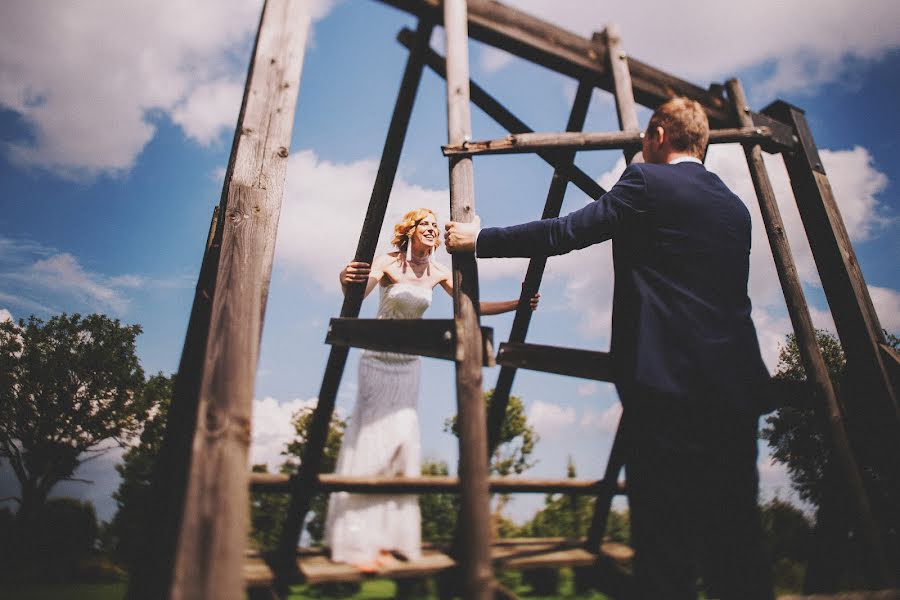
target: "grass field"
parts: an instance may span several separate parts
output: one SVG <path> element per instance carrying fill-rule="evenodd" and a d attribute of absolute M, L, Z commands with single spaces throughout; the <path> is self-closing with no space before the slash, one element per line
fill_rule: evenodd
<path fill-rule="evenodd" d="M 123 600 L 126 592 L 126 582 L 103 584 L 18 584 L 0 583 L 0 597 L 4 600 Z M 306 586 L 296 586 L 287 600 L 306 600 L 326 598 L 342 598 L 346 600 L 389 600 L 396 596 L 395 582 L 383 580 L 365 581 L 358 594 L 347 596 L 324 595 L 318 590 L 311 589 Z M 564 569 L 560 584 L 560 595 L 548 596 L 538 596 L 529 594 L 528 588 L 518 584 L 515 580 L 505 582 L 524 600 L 603 600 L 607 597 L 597 592 L 583 595 L 573 594 L 571 578 Z M 414 597 L 421 600 L 437 597 L 426 593 Z"/>

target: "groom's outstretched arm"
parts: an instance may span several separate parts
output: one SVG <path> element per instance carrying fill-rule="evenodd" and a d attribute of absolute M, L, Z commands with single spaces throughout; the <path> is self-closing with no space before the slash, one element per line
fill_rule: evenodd
<path fill-rule="evenodd" d="M 627 168 L 618 182 L 609 192 L 596 201 L 563 217 L 540 220 L 513 226 L 483 228 L 477 236 L 476 254 L 480 258 L 503 257 L 527 257 L 560 255 L 610 239 L 626 223 L 638 218 L 648 210 L 645 181 L 641 169 L 633 164 Z M 450 252 L 463 250 L 452 245 L 452 229 L 455 224 L 449 223 L 447 245 Z"/>

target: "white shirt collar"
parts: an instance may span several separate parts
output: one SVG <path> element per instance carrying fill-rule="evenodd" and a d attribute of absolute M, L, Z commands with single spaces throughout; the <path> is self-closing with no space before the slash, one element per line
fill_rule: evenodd
<path fill-rule="evenodd" d="M 703 165 L 702 164 L 702 161 L 696 157 L 690 156 L 683 156 L 685 155 L 675 158 L 667 163 L 672 165 L 681 163 L 686 162 L 691 162 Z"/>

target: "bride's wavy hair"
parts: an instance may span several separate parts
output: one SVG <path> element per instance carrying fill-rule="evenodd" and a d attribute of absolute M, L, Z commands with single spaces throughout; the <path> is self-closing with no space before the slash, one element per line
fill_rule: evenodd
<path fill-rule="evenodd" d="M 391 243 L 401 251 L 405 251 L 409 239 L 408 235 L 410 231 L 414 229 L 422 219 L 429 215 L 436 217 L 436 213 L 430 209 L 426 208 L 418 208 L 412 210 L 405 214 L 401 220 L 394 227 L 394 234 Z M 435 249 L 441 245 L 440 232 L 438 229 L 435 241 Z"/>

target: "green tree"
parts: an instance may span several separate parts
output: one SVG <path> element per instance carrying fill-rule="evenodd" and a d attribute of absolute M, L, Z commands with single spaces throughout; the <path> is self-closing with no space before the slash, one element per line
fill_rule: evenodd
<path fill-rule="evenodd" d="M 452 538 L 455 531 L 459 509 L 458 496 L 454 494 L 432 493 L 420 495 L 419 499 L 422 527 L 422 539 L 431 542 L 449 542 Z M 423 476 L 447 476 L 449 472 L 447 462 L 435 460 L 425 460 L 422 465 L 421 472 Z"/>
<path fill-rule="evenodd" d="M 786 465 L 793 487 L 802 499 L 817 507 L 821 505 L 823 494 L 826 486 L 825 479 L 830 453 L 828 437 L 822 426 L 822 421 L 813 408 L 802 408 L 812 406 L 812 398 L 800 398 L 790 406 L 782 407 L 766 419 L 766 424 L 759 435 L 770 444 L 773 459 Z M 824 330 L 816 330 L 816 336 L 829 374 L 845 403 L 861 400 L 850 397 L 853 392 L 844 384 L 847 372 L 846 360 L 838 339 L 834 334 Z M 806 378 L 795 334 L 789 334 L 780 351 L 778 364 L 774 378 L 803 382 Z M 873 461 L 871 453 L 858 457 L 864 465 L 863 474 L 874 490 L 884 489 L 886 483 L 896 480 L 896 474 L 880 472 L 878 461 Z M 887 333 L 888 343 L 895 349 L 900 348 L 900 338 Z M 857 444 L 853 448 L 858 452 L 865 449 Z M 874 502 L 880 502 L 877 493 Z"/>
<path fill-rule="evenodd" d="M 306 448 L 307 433 L 312 422 L 313 408 L 303 408 L 294 415 L 292 421 L 296 435 L 295 439 L 289 443 L 282 454 L 290 457 L 281 468 L 282 473 L 294 474 Z M 320 472 L 325 473 L 334 472 L 346 425 L 346 421 L 333 414 L 331 420 L 322 457 Z M 320 543 L 324 536 L 328 498 L 326 493 L 315 494 L 309 507 L 313 517 L 308 520 L 305 527 L 313 543 Z"/>
<path fill-rule="evenodd" d="M 764 539 L 770 556 L 773 561 L 776 586 L 781 590 L 801 591 L 803 576 L 805 572 L 804 565 L 809 558 L 810 548 L 812 541 L 812 524 L 805 514 L 790 503 L 776 496 L 761 507 Z"/>
<path fill-rule="evenodd" d="M 131 568 L 142 556 L 145 550 L 144 529 L 151 500 L 150 492 L 154 468 L 162 445 L 167 423 L 175 377 L 158 373 L 148 379 L 143 389 L 143 400 L 149 409 L 138 443 L 127 450 L 121 463 L 115 466 L 122 481 L 113 496 L 117 504 L 117 510 L 109 527 L 108 535 L 116 559 Z"/>
<path fill-rule="evenodd" d="M 535 429 L 528 423 L 524 404 L 519 396 L 510 395 L 504 420 L 501 429 L 497 447 L 490 459 L 489 468 L 491 474 L 502 476 L 519 475 L 534 466 L 536 462 L 531 459 L 539 437 Z M 495 504 L 492 517 L 495 531 L 499 536 L 502 532 L 511 533 L 508 521 L 504 526 L 503 511 L 510 498 L 508 494 L 500 494 Z M 457 417 L 453 416 L 445 421 L 443 430 L 459 437 Z M 486 414 L 490 409 L 494 392 L 492 388 L 484 393 Z"/>
<path fill-rule="evenodd" d="M 812 407 L 813 401 L 806 386 L 797 386 L 799 397 L 767 418 L 760 435 L 769 443 L 773 459 L 786 465 L 793 487 L 801 498 L 816 508 L 816 527 L 828 540 L 815 546 L 818 560 L 812 562 L 805 591 L 810 592 L 839 585 L 850 585 L 869 569 L 866 563 L 855 558 L 862 555 L 857 536 L 846 530 L 856 524 L 844 520 L 849 509 L 841 505 L 847 498 L 841 491 L 841 473 L 830 466 L 831 449 L 828 431 L 822 418 Z M 885 452 L 885 437 L 892 430 L 876 418 L 856 410 L 852 417 L 845 420 L 852 447 L 876 518 L 880 525 L 890 559 L 900 557 L 900 473 L 896 468 L 897 457 L 891 452 Z M 837 336 L 819 329 L 816 334 L 830 376 L 844 405 L 865 405 L 867 399 L 853 386 L 848 384 L 846 360 Z M 803 383 L 806 379 L 795 335 L 790 334 L 781 350 L 775 378 Z M 900 348 L 900 337 L 886 333 L 889 345 L 895 349 Z M 822 501 L 831 493 L 832 506 Z"/>
<path fill-rule="evenodd" d="M 522 527 L 522 534 L 526 537 L 565 537 L 572 538 L 585 535 L 592 519 L 594 502 L 591 496 L 560 494 L 546 494 L 544 508 L 537 512 L 531 520 Z M 567 465 L 567 478 L 573 478 L 577 476 L 576 466 L 570 456 Z"/>
<path fill-rule="evenodd" d="M 263 552 L 274 550 L 277 546 L 278 540 L 290 502 L 290 495 L 279 492 L 269 492 L 253 491 L 251 495 L 251 542 L 254 547 Z M 255 473 L 268 473 L 268 467 L 264 464 L 256 464 L 250 469 Z M 285 462 L 281 469 L 282 473 L 288 473 L 294 470 L 291 462 Z"/>
<path fill-rule="evenodd" d="M 110 441 L 123 446 L 139 432 L 147 413 L 147 407 L 140 392 L 144 379 L 135 350 L 135 340 L 142 328 L 138 325 L 124 325 L 103 315 L 94 314 L 86 317 L 62 314 L 45 322 L 34 316 L 26 320 L 0 322 L 0 457 L 8 459 L 21 487 L 19 519 L 27 522 L 41 511 L 52 488 L 61 481 L 76 481 L 73 476 L 79 465 L 108 451 Z"/>

